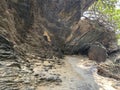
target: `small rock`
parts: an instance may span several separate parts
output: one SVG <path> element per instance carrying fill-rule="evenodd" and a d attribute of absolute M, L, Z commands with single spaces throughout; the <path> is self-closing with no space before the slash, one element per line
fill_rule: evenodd
<path fill-rule="evenodd" d="M 59 80 L 59 77 L 55 75 L 51 75 L 47 77 L 46 80 L 49 81 L 57 81 L 58 78 Z"/>
<path fill-rule="evenodd" d="M 35 63 L 36 66 L 41 66 L 41 63 Z"/>
<path fill-rule="evenodd" d="M 41 69 L 40 65 L 39 67 L 34 68 L 33 71 L 35 73 L 33 73 L 35 76 L 40 74 L 41 72 L 40 68 Z"/>
<path fill-rule="evenodd" d="M 50 67 L 44 67 L 44 70 L 47 71 L 52 68 Z"/>
<path fill-rule="evenodd" d="M 26 86 L 25 86 L 20 89 L 22 90 L 35 90 L 35 87 L 33 86 L 28 86 L 30 85 Z M 14 89 L 17 90 L 19 89 Z"/>
<path fill-rule="evenodd" d="M 29 84 L 31 82 L 27 80 L 24 81 L 25 84 Z"/>
<path fill-rule="evenodd" d="M 118 58 L 115 60 L 115 64 L 120 64 L 120 58 Z"/>
<path fill-rule="evenodd" d="M 33 72 L 26 67 L 27 66 L 22 66 L 21 68 L 23 72 L 31 73 Z"/>
<path fill-rule="evenodd" d="M 47 76 L 46 80 L 50 82 L 62 82 L 62 81 L 56 73 L 55 75 L 51 75 Z"/>
<path fill-rule="evenodd" d="M 48 67 L 52 67 L 53 66 L 50 62 L 46 61 L 45 60 L 43 65 Z"/>
<path fill-rule="evenodd" d="M 40 58 L 42 57 L 37 57 L 38 60 L 42 59 Z"/>
<path fill-rule="evenodd" d="M 9 64 L 8 67 L 16 67 L 21 68 L 20 64 L 18 63 L 11 63 L 13 64 Z"/>

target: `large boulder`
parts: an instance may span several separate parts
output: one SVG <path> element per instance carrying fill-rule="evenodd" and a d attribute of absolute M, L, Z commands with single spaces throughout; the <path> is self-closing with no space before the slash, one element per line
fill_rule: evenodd
<path fill-rule="evenodd" d="M 91 45 L 88 51 L 88 56 L 90 60 L 94 60 L 98 63 L 102 62 L 106 62 L 105 61 L 107 57 L 107 53 L 106 49 L 102 46 L 96 45 Z"/>
<path fill-rule="evenodd" d="M 96 42 L 99 42 L 100 43 L 106 48 L 107 52 L 107 53 L 111 53 L 118 50 L 119 48 L 117 44 L 117 40 L 116 38 L 115 31 L 110 29 L 108 30 L 105 26 L 101 26 L 101 24 L 97 21 L 93 20 L 92 22 L 90 19 L 86 18 L 84 19 L 79 21 L 79 23 L 75 25 L 72 29 L 72 32 L 68 37 L 66 41 L 66 48 L 65 46 L 66 53 L 70 53 L 72 54 L 79 53 L 83 53 L 87 50 L 89 49 L 90 45 Z"/>

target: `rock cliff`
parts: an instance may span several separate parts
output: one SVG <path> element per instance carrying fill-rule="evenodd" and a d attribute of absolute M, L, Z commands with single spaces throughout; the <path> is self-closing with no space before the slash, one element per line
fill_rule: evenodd
<path fill-rule="evenodd" d="M 81 5 L 85 6 L 84 9 L 85 9 L 90 5 L 86 3 L 88 0 L 81 2 L 81 0 L 28 0 L 0 0 L 0 86 L 1 90 L 35 90 L 36 85 L 43 83 L 46 81 L 49 83 L 54 82 L 58 83 L 61 82 L 59 75 L 55 74 L 56 73 L 51 74 L 50 72 L 46 74 L 45 74 L 49 69 L 50 68 L 56 68 L 56 64 L 58 66 L 62 65 L 60 61 L 59 60 L 54 58 L 55 56 L 62 57 L 62 54 L 61 49 L 64 45 L 65 40 L 68 35 L 69 35 L 71 31 L 70 26 L 74 24 L 79 21 L 81 14 Z M 38 64 L 42 65 L 42 66 L 39 73 L 37 73 L 39 70 L 37 72 L 35 67 L 38 66 L 40 68 Z M 52 59 L 48 61 L 46 61 L 45 57 L 46 58 Z M 38 76 L 38 75 L 42 75 L 43 76 Z"/>
<path fill-rule="evenodd" d="M 25 52 L 37 53 L 43 57 L 49 57 L 53 56 L 53 52 L 56 55 L 58 52 L 60 55 L 61 50 L 64 46 L 66 39 L 70 34 L 72 30 L 71 31 L 71 27 L 75 25 L 80 19 L 81 15 L 81 13 L 85 10 L 92 4 L 94 0 L 88 1 L 90 0 L 48 0 L 44 1 L 40 0 L 1 0 L 0 7 L 0 13 L 1 11 L 0 18 L 0 35 L 9 41 L 13 43 L 14 49 L 20 53 Z"/>

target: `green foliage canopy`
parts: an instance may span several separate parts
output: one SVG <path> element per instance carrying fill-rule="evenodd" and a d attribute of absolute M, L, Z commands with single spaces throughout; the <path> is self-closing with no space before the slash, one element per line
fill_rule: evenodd
<path fill-rule="evenodd" d="M 120 7 L 118 8 L 116 8 L 117 3 L 118 5 L 119 0 L 97 0 L 90 8 L 90 10 L 94 10 L 96 12 L 100 12 L 105 15 L 108 16 L 109 21 L 114 22 L 114 23 L 116 26 L 116 28 L 114 29 L 118 30 L 119 29 L 120 31 Z M 120 38 L 120 35 L 119 36 Z"/>

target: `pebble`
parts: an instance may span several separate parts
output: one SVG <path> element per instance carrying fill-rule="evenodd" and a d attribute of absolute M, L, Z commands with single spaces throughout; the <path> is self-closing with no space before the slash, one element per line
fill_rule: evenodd
<path fill-rule="evenodd" d="M 51 66 L 52 64 L 47 61 L 44 61 L 44 66 Z"/>

